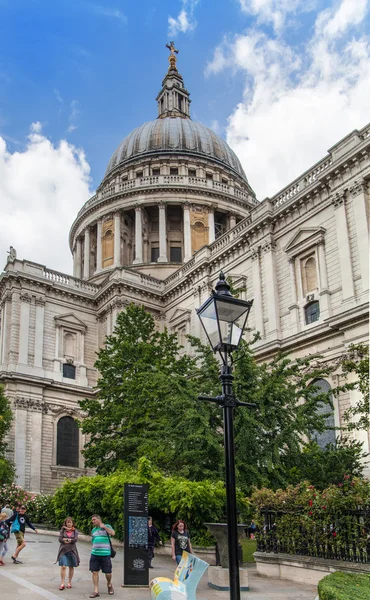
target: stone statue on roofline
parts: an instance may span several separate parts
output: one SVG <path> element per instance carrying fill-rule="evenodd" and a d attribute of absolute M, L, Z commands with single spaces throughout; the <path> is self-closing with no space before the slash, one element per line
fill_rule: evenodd
<path fill-rule="evenodd" d="M 7 259 L 7 263 L 12 263 L 16 260 L 17 256 L 17 253 L 14 247 L 12 246 L 10 246 L 10 250 L 6 252 L 8 253 L 8 255 Z"/>

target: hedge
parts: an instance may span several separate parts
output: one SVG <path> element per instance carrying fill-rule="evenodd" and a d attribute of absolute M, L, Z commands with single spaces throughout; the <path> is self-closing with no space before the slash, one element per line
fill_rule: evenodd
<path fill-rule="evenodd" d="M 352 574 L 340 572 L 336 572 L 323 578 L 319 583 L 318 588 L 320 600 L 369 600 L 370 596 L 370 575 L 362 574 Z"/>

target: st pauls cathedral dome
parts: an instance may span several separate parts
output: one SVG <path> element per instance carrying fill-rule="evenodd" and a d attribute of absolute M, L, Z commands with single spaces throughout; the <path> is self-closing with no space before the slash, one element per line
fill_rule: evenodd
<path fill-rule="evenodd" d="M 70 232 L 70 246 L 74 256 L 74 273 L 76 277 L 100 281 L 107 275 L 108 269 L 127 268 L 134 272 L 164 280 L 178 269 L 180 265 L 191 260 L 195 253 L 205 246 L 210 245 L 248 216 L 258 202 L 237 156 L 224 140 L 203 124 L 191 120 L 190 113 L 190 97 L 176 63 L 176 50 L 172 41 L 167 46 L 170 52 L 168 69 L 157 97 L 157 118 L 141 125 L 124 138 L 110 159 L 105 175 L 94 196 L 87 201 L 78 213 Z"/>
<path fill-rule="evenodd" d="M 216 163 L 226 165 L 243 178 L 247 179 L 239 160 L 234 152 L 223 139 L 201 123 L 192 121 L 188 115 L 178 116 L 160 116 L 156 120 L 148 122 L 133 130 L 120 144 L 112 156 L 106 172 L 106 176 L 117 166 L 125 163 L 131 159 L 147 156 L 153 156 L 159 152 L 181 152 L 198 159 L 204 157 Z"/>

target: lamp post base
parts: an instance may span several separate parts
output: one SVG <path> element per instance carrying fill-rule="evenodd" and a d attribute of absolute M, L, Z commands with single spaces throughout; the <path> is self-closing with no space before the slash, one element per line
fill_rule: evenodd
<path fill-rule="evenodd" d="M 229 580 L 229 569 L 218 566 L 213 566 L 208 568 L 208 586 L 216 590 L 221 591 L 230 591 Z M 247 569 L 239 567 L 240 587 L 241 592 L 249 590 L 248 579 L 248 574 Z"/>

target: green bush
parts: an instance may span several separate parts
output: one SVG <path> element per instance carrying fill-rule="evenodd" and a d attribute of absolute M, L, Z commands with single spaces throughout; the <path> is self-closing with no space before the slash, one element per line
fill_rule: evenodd
<path fill-rule="evenodd" d="M 123 538 L 123 517 L 124 503 L 123 492 L 125 483 L 149 483 L 149 512 L 163 532 L 167 527 L 167 538 L 169 534 L 169 516 L 172 522 L 178 518 L 182 518 L 188 524 L 194 544 L 207 545 L 214 542 L 203 524 L 222 520 L 225 512 L 225 490 L 223 482 L 201 481 L 190 481 L 181 477 L 167 476 L 152 469 L 150 461 L 141 457 L 138 469 L 127 468 L 106 476 L 82 477 L 73 481 L 68 480 L 55 492 L 53 503 L 55 525 L 59 526 L 67 516 L 71 516 L 76 522 L 78 528 L 87 534 L 91 531 L 90 515 L 97 513 L 114 526 L 118 540 Z M 240 506 L 247 503 L 239 496 Z"/>
<path fill-rule="evenodd" d="M 370 596 L 370 575 L 362 574 L 351 574 L 339 572 L 336 572 L 323 578 L 319 583 L 318 588 L 320 600 L 369 600 Z"/>
<path fill-rule="evenodd" d="M 0 487 L 0 508 L 7 504 L 12 508 L 19 504 L 25 505 L 28 514 L 33 522 L 37 523 L 48 522 L 54 517 L 54 511 L 52 507 L 53 499 L 52 495 L 31 493 L 21 487 L 13 483 L 11 484 L 6 484 Z"/>

